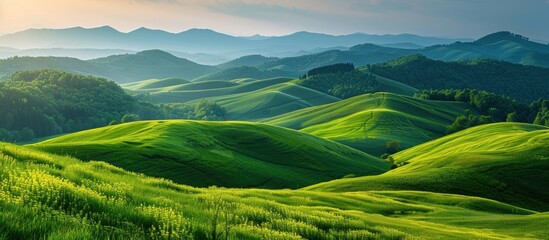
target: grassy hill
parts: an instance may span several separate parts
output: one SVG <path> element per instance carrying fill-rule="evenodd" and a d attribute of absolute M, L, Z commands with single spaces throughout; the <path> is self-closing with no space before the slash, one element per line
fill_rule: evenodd
<path fill-rule="evenodd" d="M 285 78 L 255 79 L 250 78 L 240 78 L 229 80 L 212 80 L 200 82 L 181 83 L 170 79 L 160 80 L 151 80 L 121 85 L 127 89 L 135 92 L 148 93 L 151 101 L 157 103 L 181 102 L 191 104 L 204 99 L 215 102 L 227 110 L 226 119 L 235 120 L 256 120 L 273 117 L 300 109 L 336 102 L 340 98 L 300 85 L 295 79 Z M 419 90 L 387 78 L 375 76 L 375 91 L 385 91 L 405 95 L 412 95 Z M 343 82 L 339 77 L 334 83 Z"/>
<path fill-rule="evenodd" d="M 226 118 L 233 120 L 257 120 L 271 117 L 301 109 L 335 102 L 340 100 L 340 99 L 324 93 L 295 84 L 293 81 L 281 83 L 263 88 L 253 91 L 208 98 L 207 99 L 216 103 L 225 108 L 226 112 Z"/>
<path fill-rule="evenodd" d="M 340 144 L 310 135 L 287 129 L 262 124 L 238 122 L 209 122 L 173 120 L 171 121 L 143 121 L 95 129 L 62 136 L 31 145 L 35 148 L 59 154 L 69 154 L 84 160 L 102 160 L 131 171 L 143 173 L 152 176 L 167 178 L 176 182 L 196 186 L 254 187 L 269 188 L 297 188 L 324 181 L 339 178 L 349 174 L 363 175 L 378 174 L 387 171 L 389 166 L 386 162 Z"/>
<path fill-rule="evenodd" d="M 385 152 L 385 143 L 392 140 L 399 141 L 402 148 L 408 148 L 416 145 L 442 136 L 446 133 L 446 129 L 454 120 L 457 116 L 463 114 L 468 106 L 462 103 L 424 100 L 388 93 L 375 93 L 362 95 L 333 103 L 299 110 L 265 120 L 266 123 L 295 129 L 321 137 L 339 142 L 374 155 L 379 156 Z"/>
<path fill-rule="evenodd" d="M 438 192 L 456 193 L 493 199 L 528 208 L 547 211 L 549 207 L 549 193 L 544 189 L 549 183 L 549 175 L 546 174 L 549 169 L 549 149 L 546 145 L 549 141 L 549 128 L 530 124 L 510 123 L 497 123 L 470 128 L 411 148 L 393 155 L 394 160 L 400 167 L 378 176 L 338 180 L 312 186 L 307 188 L 311 190 L 334 191 L 358 191 L 386 189 L 403 190 L 426 190 Z"/>
<path fill-rule="evenodd" d="M 285 190 L 231 189 L 208 188 L 204 189 L 175 184 L 171 181 L 148 177 L 126 171 L 103 162 L 82 162 L 73 158 L 44 153 L 30 148 L 0 143 L 0 238 L 12 239 L 214 239 L 218 237 L 230 239 L 442 239 L 543 239 L 549 232 L 545 226 L 549 223 L 549 215 L 482 198 L 448 194 L 407 191 L 386 191 L 343 193 Z"/>
<path fill-rule="evenodd" d="M 135 82 L 120 85 L 124 88 L 128 89 L 133 91 L 146 90 L 169 87 L 170 86 L 185 84 L 190 83 L 190 81 L 180 78 L 167 78 L 163 79 L 152 79 Z"/>
<path fill-rule="evenodd" d="M 199 77 L 192 80 L 198 82 L 202 81 L 219 80 L 228 80 L 244 78 L 264 79 L 268 78 L 281 77 L 294 77 L 298 75 L 297 73 L 275 69 L 261 70 L 255 67 L 245 66 L 231 68 L 220 71 L 208 74 Z"/>
<path fill-rule="evenodd" d="M 174 102 L 183 103 L 206 98 L 224 96 L 234 94 L 250 92 L 278 84 L 289 82 L 294 79 L 281 77 L 265 79 L 260 80 L 247 78 L 239 79 L 235 79 L 228 81 L 218 81 L 196 82 L 185 84 L 174 85 L 167 87 L 155 89 L 140 89 L 139 92 L 146 92 L 150 93 L 150 101 L 157 103 L 172 103 Z"/>

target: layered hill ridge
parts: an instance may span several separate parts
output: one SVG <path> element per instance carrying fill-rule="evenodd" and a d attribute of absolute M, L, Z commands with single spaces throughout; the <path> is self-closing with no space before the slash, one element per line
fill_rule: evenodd
<path fill-rule="evenodd" d="M 376 93 L 362 95 L 333 103 L 299 110 L 264 120 L 265 123 L 301 130 L 300 131 L 328 139 L 333 140 L 377 156 L 386 152 L 385 146 L 388 141 L 398 141 L 402 148 L 408 148 L 416 145 L 445 135 L 448 126 L 454 121 L 456 117 L 465 113 L 468 105 L 461 103 L 424 100 L 390 93 Z"/>
<path fill-rule="evenodd" d="M 537 125 L 517 123 L 495 123 L 471 128 L 431 141 L 392 155 L 394 161 L 399 167 L 384 174 L 376 176 L 337 180 L 308 187 L 309 190 L 347 192 L 385 189 L 404 190 L 426 190 L 438 192 L 450 192 L 483 197 L 544 211 L 549 210 L 549 195 L 544 189 L 549 183 L 549 177 L 546 173 L 549 169 L 549 149 L 546 144 L 549 140 L 549 128 Z"/>
<path fill-rule="evenodd" d="M 269 37 L 258 39 L 250 39 L 243 37 L 236 37 L 214 31 L 210 29 L 191 29 L 177 33 L 173 33 L 145 28 L 140 28 L 128 33 L 120 32 L 109 26 L 88 29 L 80 27 L 62 29 L 30 29 L 15 33 L 0 36 L 0 46 L 12 47 L 21 49 L 62 47 L 75 48 L 118 48 L 138 51 L 158 48 L 195 53 L 235 53 L 248 52 L 252 50 L 259 54 L 276 53 L 291 51 L 297 51 L 340 46 L 345 46 L 349 47 L 360 43 L 369 42 L 381 44 L 386 44 L 407 42 L 426 46 L 437 44 L 451 43 L 457 41 L 465 41 L 469 39 L 454 39 L 418 36 L 410 34 L 390 35 L 372 35 L 361 33 L 335 36 L 326 34 L 307 32 L 298 32 L 283 36 Z"/>
<path fill-rule="evenodd" d="M 0 79 L 5 78 L 18 71 L 30 70 L 51 69 L 61 70 L 84 75 L 92 75 L 106 78 L 121 83 L 135 82 L 155 78 L 166 78 L 177 77 L 187 79 L 192 79 L 210 73 L 220 71 L 216 67 L 198 64 L 189 60 L 177 57 L 169 53 L 159 50 L 149 50 L 136 53 L 115 55 L 102 58 L 89 60 L 85 61 L 74 58 L 58 57 L 16 57 L 5 59 L 0 59 Z"/>
<path fill-rule="evenodd" d="M 179 183 L 183 183 L 194 186 L 257 187 L 264 188 L 297 188 L 332 179 L 340 178 L 349 174 L 362 175 L 379 174 L 388 170 L 389 166 L 386 162 L 338 143 L 283 128 L 260 124 L 239 122 L 211 122 L 173 120 L 169 121 L 150 121 L 136 122 L 101 128 L 65 135 L 32 145 L 34 147 L 48 152 L 69 154 L 84 160 L 102 160 L 131 171 L 140 172 L 152 176 L 167 178 Z"/>
<path fill-rule="evenodd" d="M 362 70 L 386 77 L 410 86 L 421 89 L 463 89 L 468 88 L 492 92 L 509 96 L 526 103 L 542 98 L 546 98 L 549 94 L 549 88 L 545 87 L 549 84 L 549 79 L 545 76 L 549 76 L 549 68 L 521 65 L 502 61 L 486 59 L 457 62 L 447 62 L 431 59 L 421 55 L 412 55 L 394 59 L 384 63 L 369 65 L 361 68 Z"/>
<path fill-rule="evenodd" d="M 23 62 L 13 58 L 0 61 L 0 77 L 8 76 L 19 70 L 33 70 L 45 68 L 59 69 L 87 75 L 94 75 L 104 77 L 122 83 L 132 82 L 154 78 L 178 77 L 188 79 L 192 79 L 224 70 L 231 70 L 206 77 L 207 79 L 220 78 L 227 79 L 247 77 L 271 77 L 275 74 L 286 76 L 298 76 L 314 68 L 339 63 L 352 63 L 356 66 L 360 66 L 385 62 L 400 57 L 416 54 L 421 54 L 433 59 L 447 61 L 459 61 L 481 59 L 491 59 L 502 60 L 514 63 L 549 67 L 549 45 L 540 44 L 527 40 L 523 37 L 508 37 L 515 34 L 508 33 L 496 33 L 480 39 L 475 42 L 460 42 L 444 45 L 439 45 L 418 49 L 405 49 L 375 45 L 367 41 L 357 42 L 345 49 L 332 49 L 312 54 L 292 54 L 296 57 L 273 58 L 256 55 L 261 53 L 253 51 L 240 55 L 244 57 L 215 66 L 202 65 L 180 58 L 159 50 L 149 50 L 133 54 L 114 55 L 96 60 L 83 61 L 71 58 L 49 57 L 39 57 L 35 58 L 25 57 Z M 244 73 L 251 76 L 234 76 L 240 73 Z M 240 40 L 255 42 L 259 40 L 240 39 Z"/>

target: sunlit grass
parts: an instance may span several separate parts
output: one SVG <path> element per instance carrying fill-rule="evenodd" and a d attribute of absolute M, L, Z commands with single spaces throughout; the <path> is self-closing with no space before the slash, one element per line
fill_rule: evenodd
<path fill-rule="evenodd" d="M 0 238 L 15 239 L 238 239 L 465 239 L 500 239 L 514 237 L 542 238 L 547 232 L 543 225 L 548 223 L 548 215 L 485 199 L 455 195 L 415 192 L 376 192 L 330 193 L 309 191 L 208 188 L 196 188 L 175 184 L 170 181 L 128 172 L 105 163 L 92 161 L 85 163 L 71 158 L 48 154 L 15 145 L 1 144 L 0 150 Z M 493 219 L 505 219 L 501 226 Z M 485 229 L 484 222 L 490 227 Z M 520 231 L 524 227 L 529 231 Z M 522 221 L 528 222 L 523 227 Z"/>
<path fill-rule="evenodd" d="M 125 169 L 153 176 L 167 178 L 179 183 L 202 187 L 214 185 L 229 187 L 288 188 L 298 188 L 328 180 L 337 179 L 349 174 L 355 174 L 359 176 L 383 173 L 389 169 L 389 164 L 381 160 L 341 144 L 296 131 L 264 124 L 241 122 L 216 122 L 171 120 L 169 121 L 146 121 L 123 124 L 90 130 L 58 137 L 31 146 L 37 149 L 59 154 L 68 154 L 85 161 L 92 160 L 102 160 Z"/>

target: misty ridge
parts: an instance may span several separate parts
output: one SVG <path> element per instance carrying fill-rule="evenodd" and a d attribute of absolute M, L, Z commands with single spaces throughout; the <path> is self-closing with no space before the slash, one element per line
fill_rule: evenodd
<path fill-rule="evenodd" d="M 109 26 L 85 29 L 87 28 L 78 27 L 63 29 L 30 29 L 15 33 L 0 36 L 0 57 L 5 57 L 18 55 L 29 56 L 69 56 L 84 59 L 96 58 L 114 54 L 133 53 L 144 50 L 159 49 L 170 52 L 175 55 L 206 64 L 218 64 L 234 58 L 252 54 L 260 54 L 269 56 L 280 57 L 296 56 L 333 49 L 345 50 L 352 46 L 364 43 L 372 43 L 391 47 L 414 48 L 420 48 L 437 44 L 446 44 L 458 41 L 470 41 L 471 39 L 463 38 L 459 39 L 427 37 L 410 34 L 388 35 L 374 35 L 359 33 L 337 36 L 319 33 L 299 32 L 290 35 L 269 37 L 256 35 L 248 37 L 231 36 L 206 29 L 192 29 L 178 33 L 142 28 L 126 33 L 121 32 Z"/>

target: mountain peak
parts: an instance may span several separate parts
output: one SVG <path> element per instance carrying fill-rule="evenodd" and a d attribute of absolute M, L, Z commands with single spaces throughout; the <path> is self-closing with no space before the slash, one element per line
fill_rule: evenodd
<path fill-rule="evenodd" d="M 499 31 L 501 32 L 496 32 L 485 36 L 475 41 L 475 43 L 484 44 L 488 44 L 504 40 L 507 40 L 517 42 L 528 42 L 529 38 L 526 37 L 518 34 L 513 33 L 509 31 Z"/>
<path fill-rule="evenodd" d="M 173 55 L 167 52 L 157 49 L 153 49 L 151 50 L 146 50 L 136 53 L 136 55 L 151 56 L 160 56 L 174 58 L 178 58 Z"/>
<path fill-rule="evenodd" d="M 119 32 L 119 31 L 108 25 L 104 25 L 106 26 L 102 26 L 94 28 L 85 28 L 83 29 L 90 30 L 97 30 L 106 31 L 115 32 Z"/>
<path fill-rule="evenodd" d="M 210 33 L 221 34 L 217 32 L 210 29 L 194 28 L 190 29 L 189 29 L 180 33 L 180 34 L 187 33 Z"/>
<path fill-rule="evenodd" d="M 145 27 L 142 27 L 138 28 L 130 32 L 136 32 L 147 31 L 151 31 L 153 30 Z"/>

